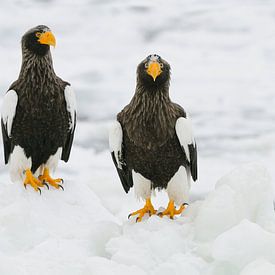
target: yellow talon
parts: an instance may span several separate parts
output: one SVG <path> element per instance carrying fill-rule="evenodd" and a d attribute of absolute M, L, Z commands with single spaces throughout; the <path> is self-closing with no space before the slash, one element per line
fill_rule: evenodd
<path fill-rule="evenodd" d="M 156 212 L 156 211 L 153 206 L 150 199 L 151 198 L 146 199 L 146 202 L 144 207 L 143 208 L 129 214 L 128 217 L 129 218 L 134 215 L 140 214 L 139 215 L 136 219 L 136 222 L 141 222 L 141 221 L 143 217 L 146 213 L 149 213 L 150 216 L 157 213 Z"/>
<path fill-rule="evenodd" d="M 27 185 L 31 185 L 32 186 L 34 190 L 38 192 L 38 190 L 41 194 L 41 191 L 39 187 L 43 187 L 43 186 L 42 182 L 35 177 L 34 176 L 29 168 L 25 172 L 26 177 L 25 178 L 24 183 L 25 189 Z"/>
<path fill-rule="evenodd" d="M 49 170 L 48 168 L 44 168 L 43 176 L 42 174 L 41 176 L 40 174 L 39 179 L 41 182 L 45 182 L 49 184 L 57 189 L 62 188 L 63 190 L 63 187 L 59 184 L 57 183 L 62 183 L 63 181 L 64 180 L 60 178 L 54 179 L 49 175 Z"/>
<path fill-rule="evenodd" d="M 181 214 L 185 209 L 187 204 L 186 203 L 180 206 L 181 207 L 177 210 L 176 211 L 175 205 L 173 200 L 170 200 L 167 207 L 164 211 L 159 213 L 158 215 L 161 217 L 163 217 L 165 215 L 170 216 L 171 219 L 173 219 L 175 215 Z"/>

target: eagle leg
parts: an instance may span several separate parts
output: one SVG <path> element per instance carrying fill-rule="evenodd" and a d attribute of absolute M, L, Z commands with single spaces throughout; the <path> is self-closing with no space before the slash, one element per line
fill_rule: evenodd
<path fill-rule="evenodd" d="M 178 210 L 177 211 L 173 200 L 170 200 L 166 209 L 162 212 L 158 213 L 158 216 L 162 217 L 166 215 L 166 216 L 170 216 L 170 219 L 173 219 L 175 215 L 181 214 L 184 210 L 188 204 L 186 203 L 182 204 Z"/>
<path fill-rule="evenodd" d="M 39 176 L 39 180 L 44 184 L 48 183 L 50 185 L 56 188 L 57 189 L 61 188 L 62 189 L 64 190 L 63 186 L 58 183 L 63 183 L 63 179 L 59 178 L 55 179 L 52 178 L 49 173 L 49 169 L 48 168 L 44 168 L 43 174 Z"/>
<path fill-rule="evenodd" d="M 43 185 L 41 181 L 35 177 L 34 176 L 31 171 L 32 170 L 28 169 L 25 172 L 26 178 L 25 176 L 24 185 L 25 189 L 27 185 L 31 185 L 35 191 L 39 192 L 41 195 L 41 189 L 38 187 L 43 187 Z"/>
<path fill-rule="evenodd" d="M 157 213 L 156 212 L 156 211 L 153 206 L 151 202 L 151 199 L 149 198 L 145 200 L 147 201 L 146 202 L 144 207 L 136 211 L 131 213 L 128 216 L 128 220 L 131 216 L 136 215 L 140 215 L 136 218 L 136 222 L 141 222 L 141 221 L 143 217 L 146 213 L 149 213 L 150 216 Z"/>

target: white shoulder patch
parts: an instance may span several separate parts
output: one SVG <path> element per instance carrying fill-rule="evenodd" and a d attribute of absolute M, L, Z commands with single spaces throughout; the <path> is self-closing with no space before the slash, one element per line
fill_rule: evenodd
<path fill-rule="evenodd" d="M 71 119 L 70 129 L 73 129 L 75 125 L 76 117 L 75 119 L 76 109 L 76 99 L 74 91 L 70 85 L 67 85 L 65 88 L 64 94 L 67 107 L 67 111 L 70 113 Z"/>
<path fill-rule="evenodd" d="M 181 117 L 177 119 L 175 128 L 177 136 L 182 147 L 183 147 L 188 161 L 190 161 L 190 155 L 188 145 L 193 144 L 195 145 L 195 141 L 193 136 L 191 120 L 188 118 Z"/>
<path fill-rule="evenodd" d="M 16 112 L 17 103 L 18 101 L 18 97 L 17 93 L 13 90 L 9 90 L 5 95 L 3 100 L 2 107 L 1 115 L 3 122 L 6 126 L 8 136 L 10 136 L 12 127 L 13 120 Z"/>
<path fill-rule="evenodd" d="M 117 163 L 119 168 L 121 168 L 121 165 L 119 159 L 119 155 L 121 154 L 121 150 L 123 137 L 123 133 L 122 128 L 119 122 L 117 121 L 115 121 L 111 126 L 109 132 L 109 147 L 111 152 L 114 152 Z"/>

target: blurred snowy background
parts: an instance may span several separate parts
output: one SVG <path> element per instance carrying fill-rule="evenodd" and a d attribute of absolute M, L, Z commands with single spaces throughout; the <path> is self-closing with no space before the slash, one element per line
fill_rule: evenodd
<path fill-rule="evenodd" d="M 78 101 L 78 123 L 74 145 L 69 163 L 60 165 L 59 173 L 65 180 L 65 192 L 45 190 L 40 197 L 31 190 L 25 191 L 21 185 L 10 185 L 7 169 L 1 161 L 0 170 L 0 274 L 130 274 L 184 274 L 235 275 L 274 274 L 275 262 L 274 245 L 267 256 L 260 253 L 251 255 L 252 251 L 267 251 L 266 242 L 275 243 L 273 217 L 269 212 L 272 204 L 272 189 L 267 183 L 267 173 L 271 175 L 271 183 L 275 180 L 274 157 L 275 123 L 275 1 L 260 0 L 243 1 L 231 0 L 157 0 L 77 0 L 26 0 L 0 1 L 0 88 L 2 96 L 18 75 L 21 63 L 20 39 L 24 32 L 35 25 L 44 24 L 51 28 L 57 39 L 57 47 L 52 51 L 56 73 L 73 85 Z M 184 107 L 193 118 L 193 126 L 199 149 L 199 182 L 191 189 L 191 205 L 185 215 L 176 221 L 162 220 L 154 217 L 137 225 L 125 220 L 128 213 L 141 207 L 142 203 L 135 200 L 133 192 L 128 195 L 124 193 L 111 161 L 108 150 L 108 127 L 118 111 L 129 102 L 134 92 L 136 65 L 150 53 L 158 53 L 171 64 L 172 74 L 170 94 L 172 99 Z M 228 180 L 230 186 L 214 189 L 217 180 L 232 169 L 244 165 L 235 176 L 236 184 Z M 237 241 L 236 229 L 240 235 L 250 230 L 256 246 L 243 251 L 238 245 L 245 237 Z M 167 201 L 165 194 L 161 192 L 154 201 L 157 207 L 166 205 Z M 267 168 L 267 172 L 259 165 L 245 166 L 249 162 L 259 162 Z M 226 246 L 235 241 L 237 245 L 226 253 Z M 258 216 L 269 216 L 265 222 L 259 221 Z M 227 234 L 216 241 L 218 234 Z M 244 247 L 250 242 L 244 240 Z M 217 215 L 216 209 L 222 210 Z"/>

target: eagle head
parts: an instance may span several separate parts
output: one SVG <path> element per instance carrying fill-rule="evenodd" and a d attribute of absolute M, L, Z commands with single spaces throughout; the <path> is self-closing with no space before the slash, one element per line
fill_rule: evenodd
<path fill-rule="evenodd" d="M 39 25 L 31 29 L 24 34 L 22 38 L 22 47 L 23 51 L 27 50 L 34 54 L 39 56 L 43 56 L 47 54 L 51 45 L 55 47 L 56 43 L 55 37 L 51 31 L 48 27 L 43 25 Z"/>
<path fill-rule="evenodd" d="M 137 74 L 138 82 L 141 82 L 143 85 L 148 86 L 160 86 L 170 81 L 170 65 L 163 59 L 158 55 L 156 54 L 151 54 L 142 61 L 138 66 L 137 70 Z"/>

